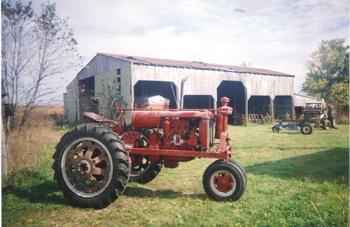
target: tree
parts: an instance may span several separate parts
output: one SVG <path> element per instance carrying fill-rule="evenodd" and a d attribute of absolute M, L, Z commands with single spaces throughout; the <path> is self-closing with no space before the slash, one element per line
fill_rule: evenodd
<path fill-rule="evenodd" d="M 76 47 L 78 42 L 74 39 L 74 35 L 66 20 L 58 16 L 56 12 L 56 5 L 52 3 L 46 3 L 41 6 L 41 11 L 38 13 L 33 10 L 31 2 L 25 4 L 20 0 L 13 1 L 7 0 L 3 0 L 2 3 L 2 63 L 2 81 L 7 92 L 13 105 L 15 114 L 19 110 L 18 106 L 22 106 L 21 117 L 18 121 L 20 127 L 24 126 L 36 104 L 45 99 L 49 95 L 55 93 L 57 89 L 51 85 L 56 83 L 49 79 L 56 78 L 67 70 L 71 69 L 79 64 L 79 58 Z"/>
<path fill-rule="evenodd" d="M 334 40 L 322 41 L 317 51 L 312 54 L 310 62 L 308 64 L 308 71 L 306 79 L 303 85 L 303 91 L 309 94 L 322 98 L 327 102 L 336 104 L 340 108 L 348 110 L 349 102 L 349 79 L 348 75 L 349 71 L 349 46 L 347 46 L 344 39 L 332 39 Z"/>
<path fill-rule="evenodd" d="M 18 1 L 12 4 L 8 1 L 2 1 L 2 6 L 1 10 L 2 16 L 2 84 L 3 94 L 7 96 L 8 102 L 11 103 L 12 111 L 15 115 L 19 98 L 20 83 L 27 67 L 31 60 L 32 59 L 28 56 L 31 48 L 31 43 L 26 43 L 27 40 L 31 39 L 31 31 L 33 27 L 33 10 L 30 2 L 26 4 Z"/>

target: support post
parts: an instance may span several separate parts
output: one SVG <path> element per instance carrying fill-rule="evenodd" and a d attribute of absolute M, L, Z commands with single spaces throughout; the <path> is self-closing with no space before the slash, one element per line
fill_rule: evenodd
<path fill-rule="evenodd" d="M 217 109 L 217 96 L 214 96 L 213 94 L 213 109 Z"/>
<path fill-rule="evenodd" d="M 245 94 L 246 92 L 245 97 L 245 126 L 249 125 L 248 124 L 248 112 L 249 114 L 248 105 L 248 101 L 249 99 L 246 87 L 245 89 Z"/>
<path fill-rule="evenodd" d="M 275 119 L 274 106 L 274 96 L 270 96 L 270 107 L 271 117 L 272 123 L 273 123 Z"/>
<path fill-rule="evenodd" d="M 294 96 L 291 96 L 291 100 L 292 114 L 292 119 L 295 120 L 296 118 L 294 104 Z"/>
<path fill-rule="evenodd" d="M 184 89 L 185 83 L 188 79 L 188 77 L 184 77 L 181 81 L 180 85 L 180 89 L 179 102 L 178 109 L 183 109 L 183 103 Z"/>

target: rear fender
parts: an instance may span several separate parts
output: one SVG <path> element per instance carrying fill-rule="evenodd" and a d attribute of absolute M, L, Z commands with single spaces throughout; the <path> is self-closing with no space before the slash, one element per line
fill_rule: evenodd
<path fill-rule="evenodd" d="M 106 123 L 111 124 L 116 126 L 119 124 L 115 121 L 104 117 L 104 116 L 91 112 L 84 112 L 83 114 L 84 118 L 85 118 L 97 123 L 103 123 L 101 124 Z"/>

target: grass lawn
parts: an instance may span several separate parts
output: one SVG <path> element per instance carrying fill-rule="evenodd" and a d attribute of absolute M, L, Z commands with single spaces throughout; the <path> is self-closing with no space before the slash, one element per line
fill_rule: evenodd
<path fill-rule="evenodd" d="M 13 178 L 15 186 L 3 193 L 3 207 L 2 218 L 4 226 L 142 226 L 274 226 L 278 227 L 289 226 L 301 227 L 305 226 L 310 227 L 347 226 L 349 198 L 348 189 L 349 154 L 348 149 L 348 126 L 342 126 L 337 130 L 320 131 L 316 129 L 312 135 L 306 136 L 299 133 L 288 133 L 272 134 L 270 125 L 251 125 L 247 127 L 230 127 L 230 133 L 234 150 L 234 159 L 239 161 L 246 169 L 248 181 L 246 192 L 239 202 L 216 202 L 209 199 L 202 188 L 202 174 L 212 160 L 197 160 L 186 163 L 181 163 L 178 169 L 163 169 L 159 177 L 147 185 L 129 184 L 125 194 L 114 203 L 105 209 L 99 210 L 74 208 L 66 204 L 61 193 L 52 179 L 51 161 L 54 145 L 48 146 L 43 152 L 43 158 L 42 165 L 31 171 L 23 171 Z"/>

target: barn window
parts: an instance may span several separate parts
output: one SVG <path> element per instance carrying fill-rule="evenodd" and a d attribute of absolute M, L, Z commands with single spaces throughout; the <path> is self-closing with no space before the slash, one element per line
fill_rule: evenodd
<path fill-rule="evenodd" d="M 121 69 L 119 68 L 118 67 L 116 71 L 117 75 L 121 75 Z"/>
<path fill-rule="evenodd" d="M 95 87 L 95 81 L 94 76 L 88 78 L 79 80 L 79 83 L 80 93 L 83 94 L 90 96 L 92 96 L 94 95 Z"/>

